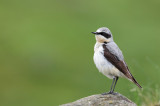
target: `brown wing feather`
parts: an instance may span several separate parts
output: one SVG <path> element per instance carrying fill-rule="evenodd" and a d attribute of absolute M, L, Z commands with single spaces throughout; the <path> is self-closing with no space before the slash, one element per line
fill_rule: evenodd
<path fill-rule="evenodd" d="M 124 61 L 120 61 L 117 56 L 116 56 L 109 51 L 105 44 L 103 45 L 104 51 L 104 55 L 106 59 L 110 62 L 120 71 L 128 78 L 132 80 L 139 88 L 142 88 L 135 79 L 130 72 L 128 67 Z"/>

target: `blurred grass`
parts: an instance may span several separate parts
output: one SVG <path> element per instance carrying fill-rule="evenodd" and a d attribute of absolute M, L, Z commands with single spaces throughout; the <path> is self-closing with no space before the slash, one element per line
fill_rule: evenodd
<path fill-rule="evenodd" d="M 160 95 L 159 91 L 160 93 L 159 85 L 148 84 L 147 86 L 143 87 L 143 90 L 138 89 L 133 87 L 134 88 L 129 91 L 133 94 L 135 95 L 133 96 L 138 98 L 134 101 L 141 106 L 159 106 L 160 104 Z"/>
<path fill-rule="evenodd" d="M 112 81 L 110 80 L 98 72 L 93 62 L 93 47 L 95 43 L 95 38 L 90 32 L 94 31 L 98 28 L 104 26 L 109 27 L 112 32 L 115 41 L 122 50 L 131 71 L 141 85 L 144 87 L 152 88 L 152 86 L 145 86 L 149 84 L 155 85 L 159 85 L 160 64 L 159 59 L 160 50 L 158 46 L 160 45 L 159 38 L 160 40 L 160 16 L 159 12 L 160 8 L 160 1 L 155 0 L 141 1 L 136 0 L 132 1 L 122 0 L 124 1 L 110 1 L 102 0 L 98 1 L 72 0 L 44 0 L 27 0 L 29 1 L 21 0 L 7 1 L 1 0 L 0 3 L 0 53 L 1 57 L 0 62 L 0 81 L 1 85 L 0 90 L 0 106 L 45 106 L 58 105 L 73 101 L 86 96 L 105 92 L 109 90 Z M 129 91 L 135 87 L 134 84 L 125 79 L 120 79 L 117 84 L 116 91 L 121 93 L 139 104 L 142 104 L 141 97 Z"/>

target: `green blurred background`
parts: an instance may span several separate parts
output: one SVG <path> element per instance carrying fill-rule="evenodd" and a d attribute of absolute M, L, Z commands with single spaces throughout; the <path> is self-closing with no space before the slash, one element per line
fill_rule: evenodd
<path fill-rule="evenodd" d="M 107 78 L 100 73 L 98 71 L 93 62 L 93 49 L 95 42 L 95 37 L 90 33 L 104 26 L 110 28 L 114 37 L 114 40 L 119 46 L 123 52 L 126 61 L 131 71 L 140 84 L 145 88 L 149 87 L 154 89 L 154 87 L 160 84 L 159 76 L 160 74 L 160 63 L 159 59 L 160 55 L 160 1 L 156 0 L 136 0 L 132 1 L 126 0 L 117 0 L 115 1 L 101 0 L 35 0 L 0 0 L 0 58 L 0 106 L 55 106 L 74 101 L 80 98 L 95 94 L 103 93 L 109 91 L 112 81 Z M 131 82 L 125 79 L 121 79 L 117 82 L 116 91 L 124 95 L 138 104 L 142 103 L 136 93 L 129 91 L 132 89 L 137 87 Z"/>

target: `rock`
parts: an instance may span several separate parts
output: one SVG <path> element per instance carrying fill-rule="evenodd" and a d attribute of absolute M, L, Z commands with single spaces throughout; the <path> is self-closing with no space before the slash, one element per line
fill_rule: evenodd
<path fill-rule="evenodd" d="M 118 93 L 117 93 L 114 95 L 110 94 L 104 95 L 101 94 L 93 95 L 86 97 L 80 99 L 74 102 L 66 104 L 60 105 L 61 106 L 137 106 L 137 105 L 127 98 L 122 95 Z"/>

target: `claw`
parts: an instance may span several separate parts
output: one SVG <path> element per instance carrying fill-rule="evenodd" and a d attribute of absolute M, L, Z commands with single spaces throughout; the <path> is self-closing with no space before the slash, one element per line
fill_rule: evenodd
<path fill-rule="evenodd" d="M 117 93 L 115 92 L 110 92 L 112 91 L 106 93 L 102 93 L 102 95 L 109 95 L 107 94 L 117 95 Z"/>

